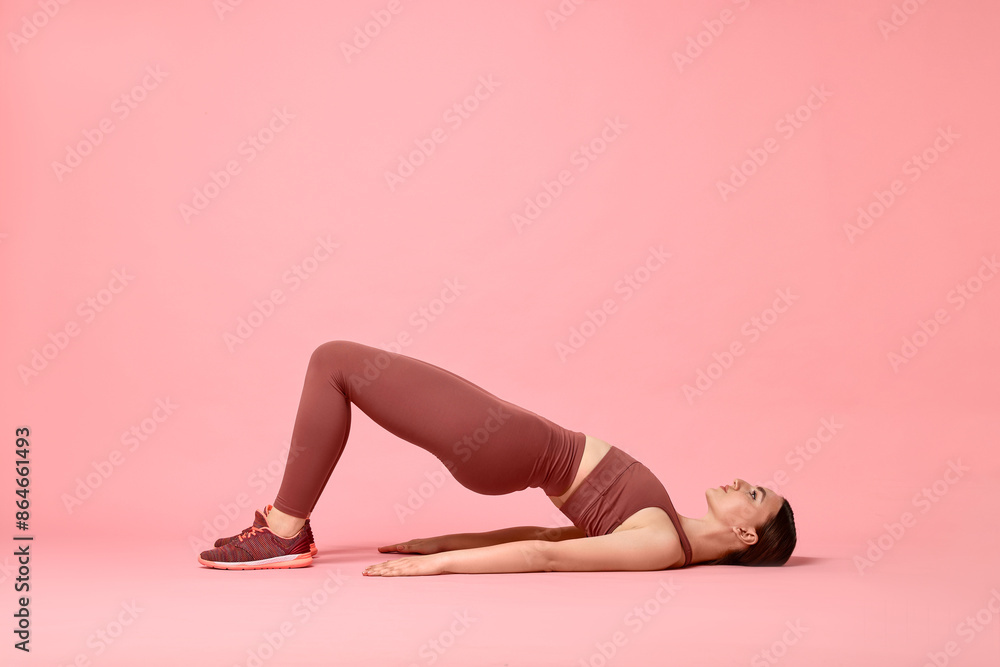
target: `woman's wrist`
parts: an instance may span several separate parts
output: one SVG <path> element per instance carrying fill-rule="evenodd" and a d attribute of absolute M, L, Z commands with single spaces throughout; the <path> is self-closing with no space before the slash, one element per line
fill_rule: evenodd
<path fill-rule="evenodd" d="M 433 557 L 432 568 L 434 574 L 443 574 L 452 573 L 453 571 L 451 567 L 454 561 L 454 552 L 450 551 L 442 551 L 442 552 L 430 555 L 429 558 Z"/>

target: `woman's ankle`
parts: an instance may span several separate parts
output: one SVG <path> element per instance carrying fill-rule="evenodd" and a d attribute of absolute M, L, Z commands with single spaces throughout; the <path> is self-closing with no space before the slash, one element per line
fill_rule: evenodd
<path fill-rule="evenodd" d="M 284 538 L 290 538 L 296 536 L 305 524 L 305 519 L 289 515 L 273 507 L 272 507 L 266 517 L 269 528 L 277 535 Z"/>

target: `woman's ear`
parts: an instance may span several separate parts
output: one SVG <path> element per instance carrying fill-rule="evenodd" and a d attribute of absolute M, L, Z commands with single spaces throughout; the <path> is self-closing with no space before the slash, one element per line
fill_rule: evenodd
<path fill-rule="evenodd" d="M 757 534 L 754 528 L 744 527 L 733 527 L 732 529 L 739 540 L 747 546 L 751 546 L 757 542 L 758 538 Z"/>

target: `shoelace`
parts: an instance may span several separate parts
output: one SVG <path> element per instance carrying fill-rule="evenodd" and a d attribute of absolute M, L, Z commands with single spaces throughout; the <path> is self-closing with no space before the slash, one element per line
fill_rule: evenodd
<path fill-rule="evenodd" d="M 239 541 L 242 541 L 246 538 L 248 538 L 259 532 L 263 532 L 263 530 L 257 526 L 253 526 L 248 529 L 244 530 L 238 537 Z"/>
<path fill-rule="evenodd" d="M 240 537 L 247 534 L 252 530 L 253 526 L 246 528 L 236 537 Z"/>

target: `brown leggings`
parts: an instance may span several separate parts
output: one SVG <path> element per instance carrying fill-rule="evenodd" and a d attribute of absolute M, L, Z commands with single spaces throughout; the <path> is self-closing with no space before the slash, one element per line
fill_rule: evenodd
<path fill-rule="evenodd" d="M 350 431 L 351 402 L 391 433 L 436 455 L 462 485 L 479 494 L 500 495 L 532 487 L 542 488 L 548 496 L 559 496 L 569 488 L 580 465 L 586 437 L 582 432 L 569 431 L 536 414 L 502 400 L 458 375 L 414 358 L 349 341 L 334 341 L 319 345 L 310 358 L 292 434 L 288 460 L 274 507 L 292 516 L 306 519 L 314 508 L 342 454 Z"/>

